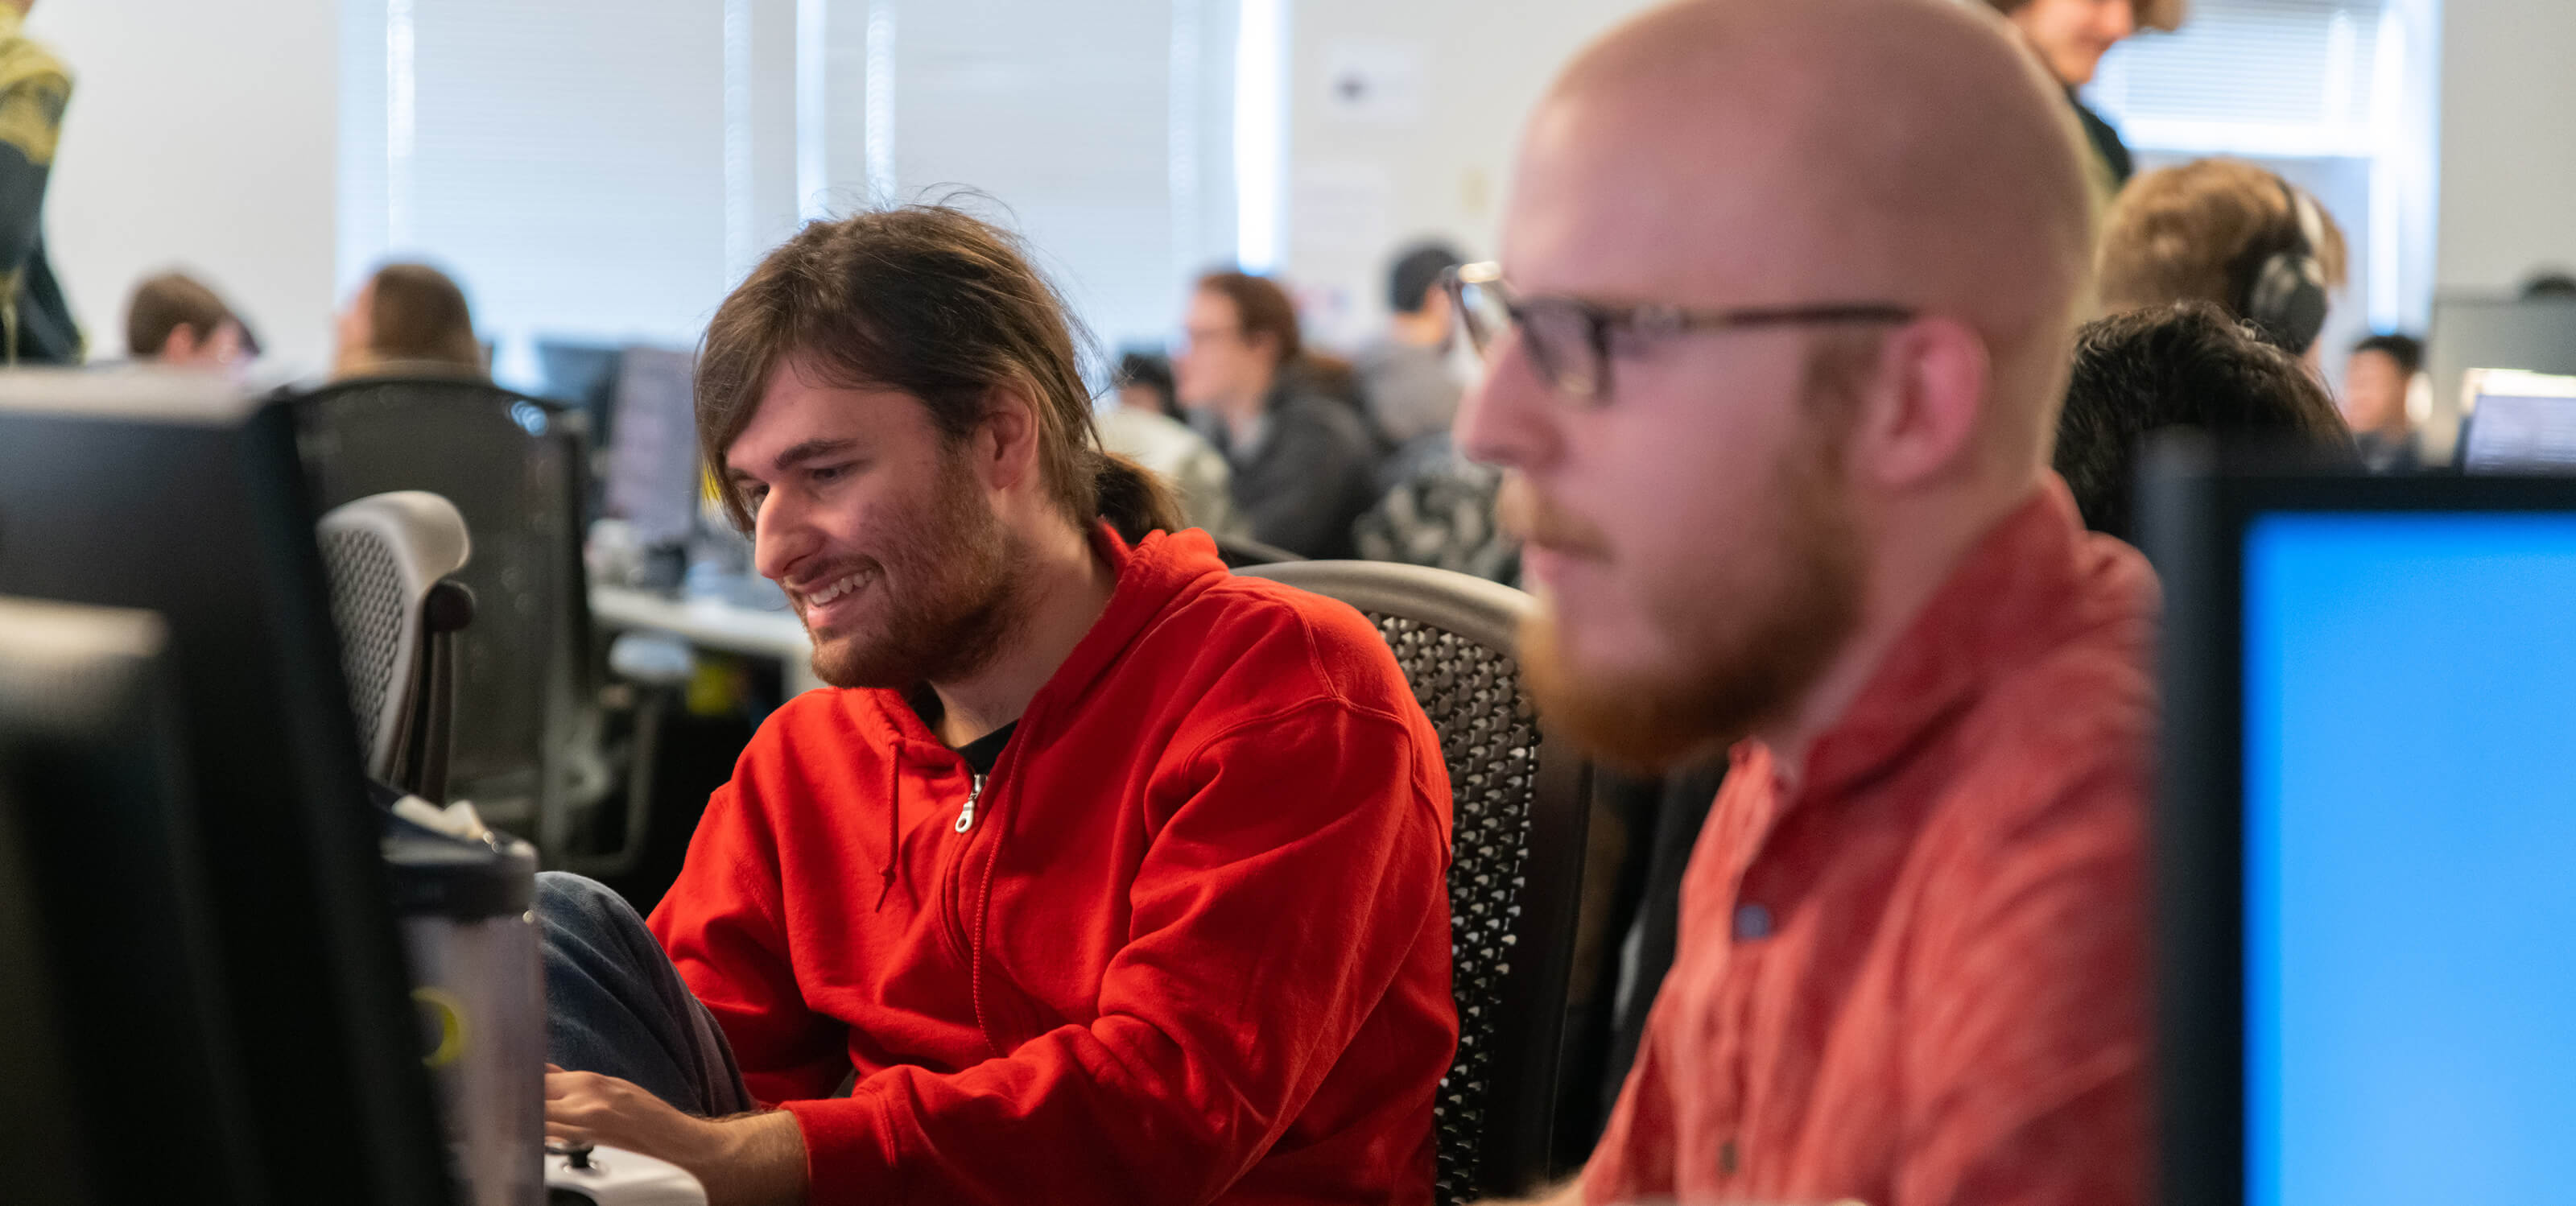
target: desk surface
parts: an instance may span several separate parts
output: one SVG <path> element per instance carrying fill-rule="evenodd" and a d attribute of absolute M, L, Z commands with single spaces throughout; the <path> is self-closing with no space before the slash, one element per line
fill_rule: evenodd
<path fill-rule="evenodd" d="M 670 633 L 703 648 L 778 659 L 783 665 L 786 689 L 791 695 L 823 685 L 812 673 L 810 639 L 801 621 L 793 614 L 740 607 L 712 599 L 674 599 L 655 592 L 594 584 L 588 592 L 593 619 L 612 628 L 649 630 Z"/>

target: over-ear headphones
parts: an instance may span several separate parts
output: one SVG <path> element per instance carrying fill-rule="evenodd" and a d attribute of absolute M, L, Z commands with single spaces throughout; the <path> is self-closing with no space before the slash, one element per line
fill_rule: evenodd
<path fill-rule="evenodd" d="M 2256 254 L 2264 256 L 2244 279 L 2242 314 L 2276 344 L 2294 355 L 2304 355 L 2321 334 L 2328 308 L 2328 291 L 2324 269 L 2316 253 L 2324 238 L 2322 215 L 2312 199 L 2286 181 L 2277 181 L 2294 219 L 2290 245 L 2266 248 L 2258 242 Z"/>

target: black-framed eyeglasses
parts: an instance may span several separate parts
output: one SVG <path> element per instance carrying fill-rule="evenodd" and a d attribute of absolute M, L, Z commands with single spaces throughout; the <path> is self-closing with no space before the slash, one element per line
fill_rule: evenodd
<path fill-rule="evenodd" d="M 1483 357 L 1509 326 L 1520 328 L 1534 366 L 1557 392 L 1587 405 L 1600 405 L 1608 399 L 1614 340 L 1664 338 L 1689 332 L 1821 324 L 1904 323 L 1918 316 L 1913 308 L 1888 302 L 1843 302 L 1727 309 L 1696 309 L 1664 304 L 1609 304 L 1567 296 L 1519 296 L 1503 282 L 1498 263 L 1482 262 L 1451 268 L 1441 279 L 1471 345 Z"/>

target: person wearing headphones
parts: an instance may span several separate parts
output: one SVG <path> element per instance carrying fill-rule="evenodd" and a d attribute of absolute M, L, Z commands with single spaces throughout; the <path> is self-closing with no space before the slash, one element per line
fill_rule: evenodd
<path fill-rule="evenodd" d="M 2254 328 L 2265 340 L 2318 368 L 2318 338 L 2324 327 L 2332 293 L 2346 283 L 2347 249 L 2342 231 L 2320 204 L 2273 172 L 2240 160 L 2213 157 L 2142 175 L 2131 183 L 2109 212 L 2098 251 L 2099 290 L 2105 313 L 2112 314 L 2188 301 L 2206 301 Z"/>

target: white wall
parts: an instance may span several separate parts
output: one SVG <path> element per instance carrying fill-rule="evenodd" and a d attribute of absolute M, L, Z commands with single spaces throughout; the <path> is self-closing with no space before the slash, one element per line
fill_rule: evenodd
<path fill-rule="evenodd" d="M 136 278 L 173 264 L 200 273 L 250 319 L 272 359 L 291 367 L 323 363 L 329 346 L 335 248 L 338 0 L 262 0 L 254 4 L 220 4 L 197 0 L 54 0 L 36 5 L 28 29 L 66 58 L 77 78 L 46 206 L 48 250 L 83 324 L 94 359 L 122 355 L 125 298 Z"/>
<path fill-rule="evenodd" d="M 2542 264 L 2576 269 L 2576 73 L 2568 66 L 2576 47 L 2576 5 L 2564 0 L 2446 0 L 2444 15 L 2437 285 L 2443 289 L 2505 289 Z"/>
<path fill-rule="evenodd" d="M 319 365 L 327 355 L 338 235 L 339 0 L 265 0 L 258 4 L 209 5 L 200 0 L 45 0 L 29 27 L 61 52 L 79 76 L 48 204 L 48 243 L 97 355 L 120 353 L 124 297 L 137 276 L 174 263 L 202 271 L 250 316 L 274 355 L 294 365 Z M 1517 128 L 1549 76 L 1588 38 L 1639 7 L 1644 0 L 1292 0 L 1289 275 L 1313 305 L 1323 334 L 1352 337 L 1375 326 L 1385 256 L 1396 244 L 1425 234 L 1451 237 L 1470 255 L 1491 254 Z M 2576 39 L 2576 5 L 2562 0 L 2448 0 L 2443 6 L 2437 283 L 2443 288 L 2507 288 L 2539 263 L 2576 264 L 2576 72 L 2564 67 Z M 1356 61 L 1409 84 L 1412 97 L 1357 113 L 1333 103 L 1328 91 L 1336 70 Z M 1211 27 L 1232 6 L 1209 4 Z"/>
<path fill-rule="evenodd" d="M 1558 71 L 1583 45 L 1624 17 L 1647 7 L 1647 0 L 1293 0 L 1288 276 L 1305 303 L 1310 330 L 1325 342 L 1349 342 L 1376 328 L 1385 313 L 1385 269 L 1398 245 L 1431 235 L 1446 238 L 1471 259 L 1493 256 L 1515 142 L 1528 112 Z M 1381 100 L 1351 104 L 1335 100 L 1336 80 L 1353 77 L 1381 89 Z"/>

